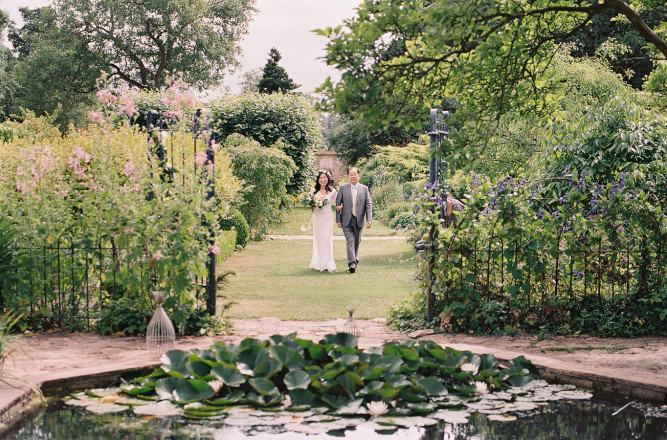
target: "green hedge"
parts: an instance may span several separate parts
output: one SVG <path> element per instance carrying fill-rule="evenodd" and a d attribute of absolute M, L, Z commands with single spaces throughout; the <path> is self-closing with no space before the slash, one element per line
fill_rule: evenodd
<path fill-rule="evenodd" d="M 211 105 L 211 116 L 213 120 L 213 130 L 218 143 L 223 144 L 229 135 L 237 133 L 256 141 L 263 147 L 270 147 L 282 140 L 281 148 L 295 163 L 300 172 L 293 175 L 286 185 L 289 194 L 297 194 L 310 184 L 311 175 L 305 171 L 312 167 L 312 151 L 322 147 L 323 142 L 318 114 L 313 109 L 306 98 L 300 95 L 276 93 L 272 94 L 247 94 L 226 98 Z"/>
<path fill-rule="evenodd" d="M 221 218 L 219 223 L 222 231 L 230 231 L 234 229 L 237 233 L 236 238 L 236 245 L 244 247 L 246 246 L 248 241 L 250 232 L 248 224 L 244 216 L 239 210 L 233 209 L 226 218 Z"/>
<path fill-rule="evenodd" d="M 220 251 L 217 257 L 218 263 L 226 259 L 233 254 L 236 247 L 237 237 L 237 230 L 231 230 L 229 231 L 220 231 L 219 236 L 217 241 Z"/>

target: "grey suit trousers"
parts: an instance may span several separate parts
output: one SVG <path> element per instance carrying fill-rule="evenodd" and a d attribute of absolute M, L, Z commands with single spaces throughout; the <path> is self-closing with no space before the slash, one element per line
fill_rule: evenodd
<path fill-rule="evenodd" d="M 356 268 L 358 261 L 358 252 L 361 239 L 362 228 L 359 227 L 357 223 L 356 217 L 353 216 L 348 225 L 341 226 L 342 228 L 346 243 L 347 259 L 348 266 L 351 268 Z"/>

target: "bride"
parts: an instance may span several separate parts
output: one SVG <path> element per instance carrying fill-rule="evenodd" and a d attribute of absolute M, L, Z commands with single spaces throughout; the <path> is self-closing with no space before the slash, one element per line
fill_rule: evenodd
<path fill-rule="evenodd" d="M 325 170 L 320 170 L 317 176 L 315 185 L 310 194 L 314 201 L 312 224 L 313 224 L 313 252 L 309 268 L 316 270 L 333 272 L 336 268 L 333 256 L 333 229 L 334 217 L 332 208 L 335 204 L 336 196 L 336 190 L 332 188 L 333 180 L 329 172 Z"/>

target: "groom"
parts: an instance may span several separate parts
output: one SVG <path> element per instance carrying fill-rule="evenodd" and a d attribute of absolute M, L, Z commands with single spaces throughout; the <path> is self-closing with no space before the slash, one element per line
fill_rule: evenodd
<path fill-rule="evenodd" d="M 359 183 L 359 170 L 355 167 L 348 169 L 348 179 L 349 183 L 341 185 L 336 200 L 336 215 L 337 227 L 342 228 L 346 240 L 347 260 L 350 273 L 355 273 L 358 262 L 358 250 L 361 237 L 361 233 L 365 223 L 366 228 L 370 228 L 372 223 L 372 203 L 368 187 Z"/>

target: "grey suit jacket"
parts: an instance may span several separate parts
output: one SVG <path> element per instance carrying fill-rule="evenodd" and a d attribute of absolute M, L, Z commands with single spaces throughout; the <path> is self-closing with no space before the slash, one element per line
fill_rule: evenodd
<path fill-rule="evenodd" d="M 358 183 L 357 188 L 356 214 L 357 224 L 359 228 L 363 228 L 366 222 L 372 222 L 372 203 L 368 187 Z M 344 208 L 340 211 L 336 211 L 336 222 L 346 226 L 349 224 L 352 218 L 352 189 L 349 183 L 340 186 L 336 200 L 337 207 L 342 203 Z"/>

